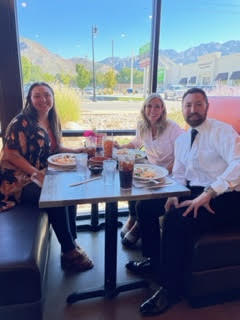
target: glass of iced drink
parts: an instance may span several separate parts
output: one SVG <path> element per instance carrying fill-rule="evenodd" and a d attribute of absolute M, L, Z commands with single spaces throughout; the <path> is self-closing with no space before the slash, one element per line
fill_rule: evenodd
<path fill-rule="evenodd" d="M 120 182 L 120 188 L 125 189 L 131 189 L 132 187 L 132 183 L 134 167 L 135 157 L 135 153 L 129 151 L 128 153 L 118 155 L 118 163 Z"/>
<path fill-rule="evenodd" d="M 89 136 L 91 137 L 87 137 L 85 143 L 86 149 L 87 155 L 88 153 L 88 158 L 94 157 L 96 152 L 96 141 L 97 141 L 95 136 Z"/>
<path fill-rule="evenodd" d="M 104 157 L 111 158 L 112 158 L 113 146 L 114 145 L 113 138 L 112 136 L 106 136 L 104 140 Z"/>

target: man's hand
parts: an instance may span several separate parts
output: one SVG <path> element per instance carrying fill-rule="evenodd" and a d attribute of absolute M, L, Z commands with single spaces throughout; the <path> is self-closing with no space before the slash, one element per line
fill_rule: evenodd
<path fill-rule="evenodd" d="M 178 208 L 179 204 L 178 198 L 176 197 L 169 197 L 167 200 L 166 204 L 165 205 L 165 211 L 168 212 L 172 206 L 176 208 Z"/>
<path fill-rule="evenodd" d="M 194 210 L 193 214 L 194 218 L 197 218 L 198 212 L 199 207 L 204 206 L 210 213 L 215 214 L 215 213 L 211 208 L 210 206 L 211 194 L 207 192 L 203 192 L 203 193 L 199 195 L 199 196 L 192 200 L 188 200 L 181 202 L 178 206 L 179 208 L 184 207 L 188 207 L 186 211 L 183 214 L 183 216 L 187 216 L 192 210 Z"/>

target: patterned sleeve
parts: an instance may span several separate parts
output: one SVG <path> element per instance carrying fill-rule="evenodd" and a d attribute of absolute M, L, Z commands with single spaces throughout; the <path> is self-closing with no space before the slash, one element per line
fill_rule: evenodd
<path fill-rule="evenodd" d="M 7 132 L 7 135 L 5 140 L 8 148 L 14 150 L 14 149 L 18 151 L 21 155 L 25 156 L 27 152 L 27 133 L 29 124 L 25 117 L 21 115 L 14 118 L 9 125 Z"/>

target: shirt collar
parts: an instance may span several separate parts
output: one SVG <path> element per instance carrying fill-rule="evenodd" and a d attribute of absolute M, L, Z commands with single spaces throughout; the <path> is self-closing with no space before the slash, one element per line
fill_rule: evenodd
<path fill-rule="evenodd" d="M 196 127 L 194 127 L 194 129 L 195 129 L 200 133 L 201 133 L 206 130 L 206 129 L 208 125 L 208 120 L 206 119 L 203 123 Z M 191 130 L 193 129 L 193 127 L 191 127 L 190 126 L 189 131 L 191 134 Z"/>

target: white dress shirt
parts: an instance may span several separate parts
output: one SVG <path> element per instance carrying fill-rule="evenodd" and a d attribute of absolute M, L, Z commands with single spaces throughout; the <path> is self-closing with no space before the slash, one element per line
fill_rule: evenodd
<path fill-rule="evenodd" d="M 212 119 L 206 119 L 200 126 L 196 127 L 198 133 L 191 147 L 191 128 L 177 139 L 175 145 L 175 160 L 173 170 L 173 177 L 179 182 L 185 185 L 188 180 L 191 186 L 201 186 L 205 187 L 210 185 L 218 195 L 228 191 L 235 190 L 240 191 L 240 137 L 236 131 L 228 124 Z"/>
<path fill-rule="evenodd" d="M 153 139 L 151 130 L 146 132 L 142 138 L 139 130 L 137 127 L 136 133 L 136 137 L 131 142 L 135 148 L 139 148 L 142 146 L 144 146 L 149 162 L 153 164 L 160 165 L 166 168 L 173 166 L 174 158 L 174 147 L 175 141 L 178 136 L 185 131 L 179 127 L 174 121 L 168 119 L 168 124 L 165 130 L 155 139 Z"/>

